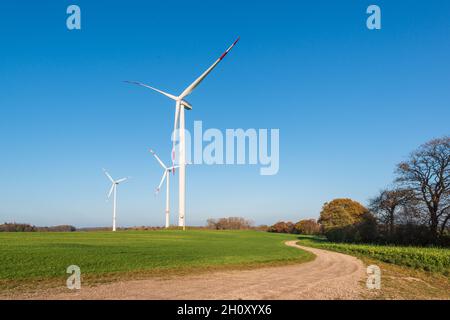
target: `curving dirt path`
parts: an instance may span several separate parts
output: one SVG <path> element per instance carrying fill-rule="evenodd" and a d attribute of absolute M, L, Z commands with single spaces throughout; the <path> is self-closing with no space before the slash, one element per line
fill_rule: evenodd
<path fill-rule="evenodd" d="M 179 276 L 166 279 L 154 279 L 118 282 L 92 287 L 85 287 L 76 292 L 67 292 L 56 294 L 49 294 L 39 297 L 28 297 L 34 299 L 175 299 L 277 299 L 361 299 L 362 287 L 359 282 L 365 278 L 365 269 L 363 263 L 357 258 L 339 253 L 296 245 L 296 241 L 287 241 L 286 245 L 309 251 L 316 255 L 316 259 L 310 262 L 294 265 L 262 268 L 250 270 L 223 271 L 183 277 Z"/>

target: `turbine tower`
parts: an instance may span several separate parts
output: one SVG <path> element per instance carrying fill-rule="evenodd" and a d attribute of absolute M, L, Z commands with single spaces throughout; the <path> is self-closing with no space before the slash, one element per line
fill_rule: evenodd
<path fill-rule="evenodd" d="M 174 136 L 172 148 L 172 159 L 173 165 L 175 160 L 175 134 L 179 123 L 179 193 L 179 220 L 178 225 L 184 229 L 185 229 L 185 194 L 186 182 L 185 178 L 186 164 L 185 133 L 185 109 L 192 110 L 192 105 L 184 99 L 206 78 L 206 77 L 238 42 L 240 38 L 237 38 L 233 44 L 199 77 L 191 84 L 178 96 L 173 95 L 137 81 L 124 81 L 126 82 L 142 86 L 151 89 L 175 101 L 175 110 L 174 129 L 173 134 Z"/>
<path fill-rule="evenodd" d="M 103 170 L 104 172 L 107 177 L 111 182 L 112 184 L 108 194 L 108 200 L 113 192 L 114 193 L 113 198 L 113 222 L 112 231 L 116 231 L 116 217 L 117 197 L 117 186 L 122 182 L 126 181 L 129 178 L 124 178 L 116 180 L 114 180 L 108 172 L 104 169 Z"/>
<path fill-rule="evenodd" d="M 150 150 L 150 151 L 164 170 L 160 183 L 156 190 L 156 193 L 159 193 L 161 187 L 164 182 L 165 179 L 166 181 L 166 198 L 165 219 L 165 228 L 169 228 L 170 224 L 170 173 L 175 171 L 176 168 L 180 168 L 177 166 L 167 167 L 153 150 Z"/>

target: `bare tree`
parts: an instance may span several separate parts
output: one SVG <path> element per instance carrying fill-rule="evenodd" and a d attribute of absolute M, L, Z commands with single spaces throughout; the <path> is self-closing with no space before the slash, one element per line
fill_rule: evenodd
<path fill-rule="evenodd" d="M 450 137 L 445 137 L 432 140 L 424 144 L 411 154 L 408 160 L 399 164 L 397 168 L 397 177 L 396 182 L 406 188 L 413 190 L 415 195 L 422 203 L 425 208 L 428 215 L 428 222 L 431 234 L 434 240 L 437 240 L 438 236 L 443 234 L 450 217 Z"/>
<path fill-rule="evenodd" d="M 229 218 L 211 219 L 207 219 L 207 227 L 211 229 L 222 230 L 232 230 L 249 229 L 253 226 L 253 221 L 240 217 L 227 217 Z"/>
<path fill-rule="evenodd" d="M 207 228 L 212 229 L 217 229 L 217 220 L 212 218 L 208 218 L 210 219 L 207 219 Z"/>
<path fill-rule="evenodd" d="M 391 237 L 395 231 L 395 224 L 401 221 L 404 222 L 409 222 L 410 218 L 409 214 L 414 212 L 415 197 L 413 190 L 396 188 L 391 190 L 387 189 L 381 190 L 377 196 L 370 200 L 369 208 L 386 227 L 387 233 Z"/>

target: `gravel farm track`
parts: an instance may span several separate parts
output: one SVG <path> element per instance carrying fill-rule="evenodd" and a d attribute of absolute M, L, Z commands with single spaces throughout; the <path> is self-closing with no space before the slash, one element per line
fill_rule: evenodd
<path fill-rule="evenodd" d="M 265 267 L 249 270 L 216 271 L 197 275 L 179 276 L 157 279 L 121 281 L 90 287 L 82 287 L 80 291 L 54 293 L 50 292 L 36 293 L 28 296 L 14 297 L 21 299 L 60 299 L 64 300 L 79 299 L 192 299 L 196 300 L 209 299 L 255 299 L 259 300 L 280 299 L 361 299 L 362 290 L 361 281 L 366 277 L 364 263 L 356 258 L 345 254 L 296 245 L 296 241 L 287 241 L 286 245 L 312 252 L 316 257 L 313 261 L 285 266 Z"/>

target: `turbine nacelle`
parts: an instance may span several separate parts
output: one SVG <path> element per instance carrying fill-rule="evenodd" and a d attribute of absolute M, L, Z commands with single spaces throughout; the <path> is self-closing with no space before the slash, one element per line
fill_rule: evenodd
<path fill-rule="evenodd" d="M 186 100 L 182 99 L 180 102 L 183 107 L 187 110 L 192 110 L 192 105 L 188 102 Z"/>
<path fill-rule="evenodd" d="M 160 190 L 162 185 L 166 179 L 166 178 L 169 179 L 168 176 L 169 173 L 174 172 L 176 168 L 179 168 L 179 166 L 175 166 L 167 167 L 162 161 L 159 157 L 154 150 L 150 149 L 150 151 L 164 170 L 163 173 L 160 183 L 156 189 L 156 192 L 154 193 L 158 194 Z"/>

